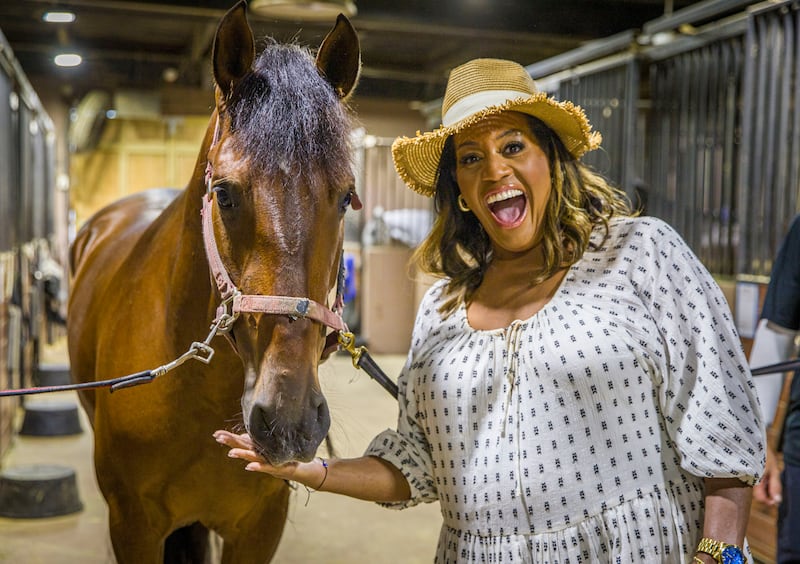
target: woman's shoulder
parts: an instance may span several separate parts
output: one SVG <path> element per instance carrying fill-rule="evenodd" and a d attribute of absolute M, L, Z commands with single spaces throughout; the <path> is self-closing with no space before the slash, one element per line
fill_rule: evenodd
<path fill-rule="evenodd" d="M 680 236 L 676 232 L 666 221 L 650 216 L 623 216 L 621 217 L 613 217 L 609 220 L 607 233 L 604 225 L 600 224 L 596 226 L 592 234 L 592 241 L 599 245 L 601 249 L 617 249 L 630 248 L 634 250 L 640 250 L 644 247 L 649 248 L 663 244 L 668 244 L 675 240 L 680 240 Z"/>
<path fill-rule="evenodd" d="M 429 301 L 432 302 L 440 302 L 445 292 L 446 287 L 449 282 L 449 278 L 437 278 L 430 284 L 423 297 L 423 302 Z"/>
<path fill-rule="evenodd" d="M 417 317 L 419 322 L 420 318 L 430 321 L 434 318 L 439 319 L 441 315 L 438 311 L 443 304 L 446 298 L 446 289 L 449 279 L 445 278 L 441 278 L 436 280 L 428 287 L 419 303 Z"/>
<path fill-rule="evenodd" d="M 665 235 L 674 233 L 675 231 L 667 222 L 659 218 L 651 216 L 624 216 L 622 217 L 612 217 L 609 221 L 609 227 L 610 231 L 619 233 L 626 236 L 642 237 L 656 235 Z"/>

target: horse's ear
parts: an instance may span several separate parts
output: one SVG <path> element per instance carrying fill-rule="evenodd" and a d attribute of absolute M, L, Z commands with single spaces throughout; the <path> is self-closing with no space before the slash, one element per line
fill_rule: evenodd
<path fill-rule="evenodd" d="M 321 43 L 316 60 L 317 67 L 330 83 L 339 96 L 343 99 L 348 97 L 355 87 L 358 80 L 361 66 L 360 49 L 358 35 L 347 17 L 340 13 L 334 26 Z"/>
<path fill-rule="evenodd" d="M 226 97 L 231 91 L 235 83 L 250 71 L 255 55 L 255 45 L 253 35 L 246 17 L 246 0 L 241 0 L 224 15 L 217 28 L 213 48 L 213 72 L 215 81 Z"/>

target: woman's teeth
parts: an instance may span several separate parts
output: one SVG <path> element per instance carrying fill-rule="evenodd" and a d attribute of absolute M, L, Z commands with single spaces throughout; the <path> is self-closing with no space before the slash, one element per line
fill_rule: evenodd
<path fill-rule="evenodd" d="M 521 190 L 513 189 L 505 190 L 491 195 L 487 200 L 487 204 L 491 205 L 492 204 L 509 199 L 519 196 L 523 194 Z"/>

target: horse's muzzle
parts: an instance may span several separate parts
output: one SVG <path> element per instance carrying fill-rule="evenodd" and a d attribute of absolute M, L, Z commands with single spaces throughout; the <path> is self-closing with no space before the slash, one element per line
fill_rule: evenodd
<path fill-rule="evenodd" d="M 245 423 L 250 437 L 256 444 L 261 454 L 273 465 L 278 465 L 293 461 L 309 461 L 313 459 L 319 446 L 326 436 L 330 427 L 330 415 L 327 403 L 321 392 L 311 391 L 308 399 L 302 409 L 292 416 L 293 409 L 282 409 L 277 402 L 255 403 L 252 407 Z"/>

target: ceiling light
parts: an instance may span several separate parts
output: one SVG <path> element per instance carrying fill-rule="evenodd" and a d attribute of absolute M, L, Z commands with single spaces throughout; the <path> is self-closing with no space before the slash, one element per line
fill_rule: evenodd
<path fill-rule="evenodd" d="M 354 2 L 350 0 L 252 0 L 249 4 L 250 11 L 261 16 L 277 19 L 300 21 L 333 21 L 341 13 L 348 17 L 353 17 L 358 13 Z"/>
<path fill-rule="evenodd" d="M 52 23 L 71 23 L 75 21 L 76 17 L 74 13 L 67 11 L 48 11 L 43 14 L 42 18 L 45 22 Z"/>
<path fill-rule="evenodd" d="M 73 53 L 62 53 L 55 56 L 54 61 L 57 66 L 64 67 L 74 67 L 79 66 L 82 62 L 82 58 L 80 55 Z"/>
<path fill-rule="evenodd" d="M 173 67 L 166 67 L 162 72 L 162 80 L 168 83 L 172 83 L 176 82 L 180 75 L 179 70 Z"/>

